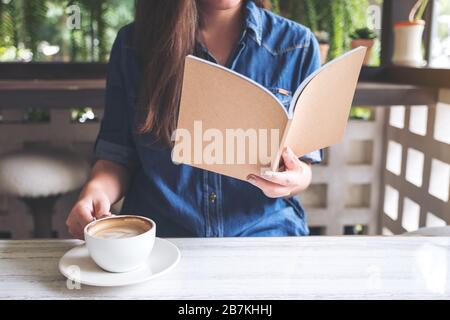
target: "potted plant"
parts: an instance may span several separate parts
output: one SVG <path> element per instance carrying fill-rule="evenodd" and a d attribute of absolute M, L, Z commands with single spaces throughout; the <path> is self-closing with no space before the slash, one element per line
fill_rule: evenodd
<path fill-rule="evenodd" d="M 328 32 L 324 31 L 319 31 L 314 33 L 319 43 L 321 60 L 321 64 L 325 64 L 327 61 L 329 51 L 330 47 L 329 36 Z"/>
<path fill-rule="evenodd" d="M 286 15 L 286 16 L 307 26 L 314 32 L 319 32 L 324 31 L 328 33 L 328 46 L 325 42 L 324 51 L 327 46 L 329 51 L 327 55 L 329 59 L 333 59 L 345 53 L 350 47 L 349 34 L 356 28 L 365 26 L 367 22 L 367 10 L 369 6 L 369 0 L 284 0 L 279 2 Z"/>
<path fill-rule="evenodd" d="M 392 62 L 397 65 L 416 67 L 423 67 L 426 63 L 423 57 L 422 46 L 422 39 L 425 25 L 425 21 L 423 20 L 423 16 L 428 4 L 429 0 L 418 0 L 411 10 L 409 17 L 409 21 L 404 21 L 396 23 L 394 27 L 394 52 Z"/>
<path fill-rule="evenodd" d="M 365 28 L 360 28 L 355 30 L 354 32 L 350 34 L 350 38 L 352 39 L 351 46 L 353 48 L 358 48 L 356 47 L 362 46 L 367 47 L 367 50 L 363 64 L 365 65 L 369 65 L 371 57 L 372 52 L 372 48 L 374 44 L 375 40 L 377 36 L 376 35 L 372 30 L 367 27 L 363 27 Z"/>

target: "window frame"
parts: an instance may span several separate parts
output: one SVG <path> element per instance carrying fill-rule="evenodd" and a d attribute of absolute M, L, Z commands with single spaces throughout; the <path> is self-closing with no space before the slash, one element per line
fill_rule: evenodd
<path fill-rule="evenodd" d="M 360 79 L 370 82 L 395 83 L 434 87 L 443 87 L 450 88 L 450 69 L 439 69 L 427 67 L 421 68 L 400 67 L 392 65 L 391 60 L 393 49 L 393 34 L 392 29 L 395 22 L 405 19 L 405 13 L 408 12 L 416 0 L 404 0 L 399 4 L 399 0 L 383 0 L 382 32 L 381 39 L 381 67 L 363 67 Z M 28 63 L 16 62 L 4 62 L 0 64 L 0 79 L 7 80 L 58 79 L 104 79 L 106 75 L 106 63 L 91 62 L 82 63 L 46 62 L 32 62 Z M 435 0 L 431 0 L 430 5 L 426 12 L 427 26 L 424 36 L 426 45 L 427 57 L 431 55 L 431 40 L 433 20 L 433 15 L 435 11 Z"/>

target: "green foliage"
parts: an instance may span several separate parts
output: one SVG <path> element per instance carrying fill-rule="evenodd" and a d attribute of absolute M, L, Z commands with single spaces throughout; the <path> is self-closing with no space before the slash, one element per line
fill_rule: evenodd
<path fill-rule="evenodd" d="M 35 108 L 29 108 L 25 114 L 24 119 L 24 121 L 29 122 L 37 123 L 42 122 L 49 122 L 50 120 L 50 114 L 48 110 L 47 109 Z"/>
<path fill-rule="evenodd" d="M 368 107 L 353 107 L 352 109 L 351 107 L 350 118 L 350 119 L 359 120 L 369 121 L 373 120 L 374 116 L 374 113 L 372 108 Z"/>
<path fill-rule="evenodd" d="M 437 25 L 437 30 L 436 35 L 438 39 L 442 42 L 446 41 L 445 40 L 445 39 L 450 38 L 450 29 L 448 25 L 444 19 L 440 19 L 442 20 L 441 22 L 438 18 Z M 437 13 L 441 16 L 449 16 L 450 18 L 450 1 L 446 0 L 439 0 L 438 3 L 438 8 L 440 8 L 439 13 Z"/>
<path fill-rule="evenodd" d="M 0 60 L 18 60 L 21 52 L 29 49 L 33 54 L 33 61 L 44 61 L 51 59 L 62 61 L 106 61 L 113 40 L 119 28 L 133 20 L 134 0 L 0 0 Z M 289 18 L 300 22 L 308 26 L 317 34 L 329 34 L 330 58 L 334 58 L 349 48 L 350 42 L 350 36 L 355 30 L 366 26 L 366 11 L 369 0 L 271 0 L 272 10 Z M 78 5 L 81 10 L 81 25 L 79 29 L 70 30 L 66 25 L 67 16 L 66 8 L 71 5 Z M 56 57 L 45 57 L 39 49 L 39 45 L 44 41 L 53 46 L 58 46 L 60 50 Z M 3 58 L 6 51 L 10 52 L 7 58 Z"/>
<path fill-rule="evenodd" d="M 41 29 L 44 24 L 46 18 L 46 14 L 47 10 L 46 1 L 26 0 L 22 0 L 21 9 L 22 7 L 22 23 L 24 35 L 24 42 L 26 46 L 30 49 L 35 57 L 38 53 L 38 45 L 41 40 Z M 14 0 L 12 1 L 18 2 L 18 0 Z"/>
<path fill-rule="evenodd" d="M 92 108 L 86 107 L 79 107 L 81 108 L 77 108 L 71 109 L 71 121 L 79 123 L 94 122 L 98 121 L 98 118 L 96 118 Z"/>
<path fill-rule="evenodd" d="M 330 36 L 332 40 L 330 44 L 330 56 L 333 58 L 338 56 L 342 54 L 344 50 L 345 36 L 345 17 L 346 19 L 344 8 L 344 4 L 345 0 L 331 0 L 331 23 Z"/>
<path fill-rule="evenodd" d="M 366 27 L 362 28 L 360 28 L 355 30 L 354 32 L 350 34 L 350 38 L 354 40 L 357 39 L 363 39 L 372 40 L 378 37 L 377 36 L 371 29 L 370 29 Z"/>
<path fill-rule="evenodd" d="M 319 27 L 318 24 L 318 19 L 316 10 L 314 0 L 305 0 L 304 3 L 305 21 L 306 24 L 310 27 L 312 31 L 317 32 Z"/>
<path fill-rule="evenodd" d="M 413 7 L 412 14 L 413 20 L 416 21 L 422 20 L 423 18 L 424 13 L 428 5 L 429 1 L 430 0 L 421 0 L 420 3 L 418 1 L 418 5 Z"/>
<path fill-rule="evenodd" d="M 16 56 L 19 43 L 21 42 L 32 52 L 34 56 L 38 56 L 38 46 L 42 38 L 42 27 L 45 23 L 47 10 L 46 1 L 8 0 L 10 1 L 0 0 L 0 54 L 4 51 L 6 47 L 16 47 Z"/>
<path fill-rule="evenodd" d="M 71 60 L 87 60 L 105 62 L 108 57 L 108 49 L 110 46 L 110 42 L 106 38 L 106 31 L 109 26 L 106 20 L 107 8 L 107 0 L 69 0 L 66 6 L 74 5 L 78 5 L 83 13 L 81 23 L 81 28 L 71 30 L 70 34 L 71 52 Z"/>
<path fill-rule="evenodd" d="M 20 13 L 18 9 L 18 1 L 13 1 L 7 2 L 0 0 L 0 56 L 6 47 L 18 47 L 19 39 L 19 31 L 17 27 L 20 25 Z M 17 49 L 15 54 L 17 56 Z"/>
<path fill-rule="evenodd" d="M 99 40 L 98 51 L 98 60 L 103 62 L 107 61 L 108 57 L 109 47 L 105 41 L 107 24 L 105 17 L 106 15 L 106 0 L 97 0 L 96 3 L 97 4 L 94 16 L 94 18 L 97 22 L 97 35 Z"/>
<path fill-rule="evenodd" d="M 122 26 L 132 21 L 134 12 L 134 0 L 0 0 L 0 60 L 12 61 L 25 59 L 20 54 L 28 50 L 33 53 L 33 61 L 46 61 L 50 59 L 62 61 L 107 61 L 110 48 L 118 30 Z M 66 10 L 70 5 L 76 5 L 80 8 L 81 18 L 81 27 L 71 30 L 66 24 L 68 17 Z M 45 41 L 49 45 L 59 47 L 60 52 L 53 57 L 47 57 L 40 51 L 40 45 Z"/>
<path fill-rule="evenodd" d="M 16 6 L 11 3 L 8 4 L 0 0 L 0 47 L 9 46 L 14 44 L 15 40 L 15 28 L 17 15 L 16 10 Z"/>
<path fill-rule="evenodd" d="M 369 0 L 285 0 L 287 7 L 292 9 L 292 13 L 287 16 L 309 27 L 312 31 L 316 32 L 325 31 L 330 35 L 330 47 L 329 58 L 334 58 L 348 49 L 350 45 L 350 34 L 356 29 L 361 28 L 366 26 L 366 14 L 369 3 Z"/>
<path fill-rule="evenodd" d="M 280 14 L 280 5 L 279 0 L 270 0 L 271 5 L 271 9 L 274 13 L 279 14 Z"/>

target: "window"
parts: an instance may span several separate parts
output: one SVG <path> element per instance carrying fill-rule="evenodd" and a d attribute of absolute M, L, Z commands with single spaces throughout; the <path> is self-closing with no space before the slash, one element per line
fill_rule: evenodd
<path fill-rule="evenodd" d="M 100 0 L 90 1 L 34 0 L 21 1 L 13 0 L 0 0 L 0 62 L 103 62 L 107 60 L 112 43 L 119 28 L 133 20 L 134 0 Z"/>
<path fill-rule="evenodd" d="M 446 0 L 435 0 L 435 6 L 433 19 L 432 32 L 431 57 L 431 61 L 430 66 L 436 68 L 450 68 L 450 1 Z"/>

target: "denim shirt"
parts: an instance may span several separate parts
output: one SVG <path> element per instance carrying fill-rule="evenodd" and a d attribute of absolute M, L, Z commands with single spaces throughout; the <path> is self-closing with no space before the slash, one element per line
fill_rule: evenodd
<path fill-rule="evenodd" d="M 141 215 L 152 218 L 157 223 L 157 235 L 161 237 L 214 237 L 237 236 L 293 236 L 309 234 L 304 209 L 296 198 L 267 198 L 261 190 L 249 183 L 185 165 L 172 164 L 170 148 L 154 146 L 146 142 L 145 136 L 135 134 L 136 103 L 142 68 L 133 49 L 133 24 L 120 29 L 113 46 L 108 67 L 105 109 L 100 131 L 95 146 L 95 158 L 112 161 L 133 168 L 130 182 L 122 209 L 123 213 Z M 245 3 L 245 20 L 241 38 L 226 67 L 250 78 L 272 91 L 287 109 L 292 94 L 305 78 L 320 66 L 318 43 L 309 29 L 256 6 L 251 0 Z M 322 151 L 318 151 L 302 156 L 302 160 L 317 163 L 322 160 Z M 216 62 L 206 48 L 200 45 L 203 58 Z"/>

